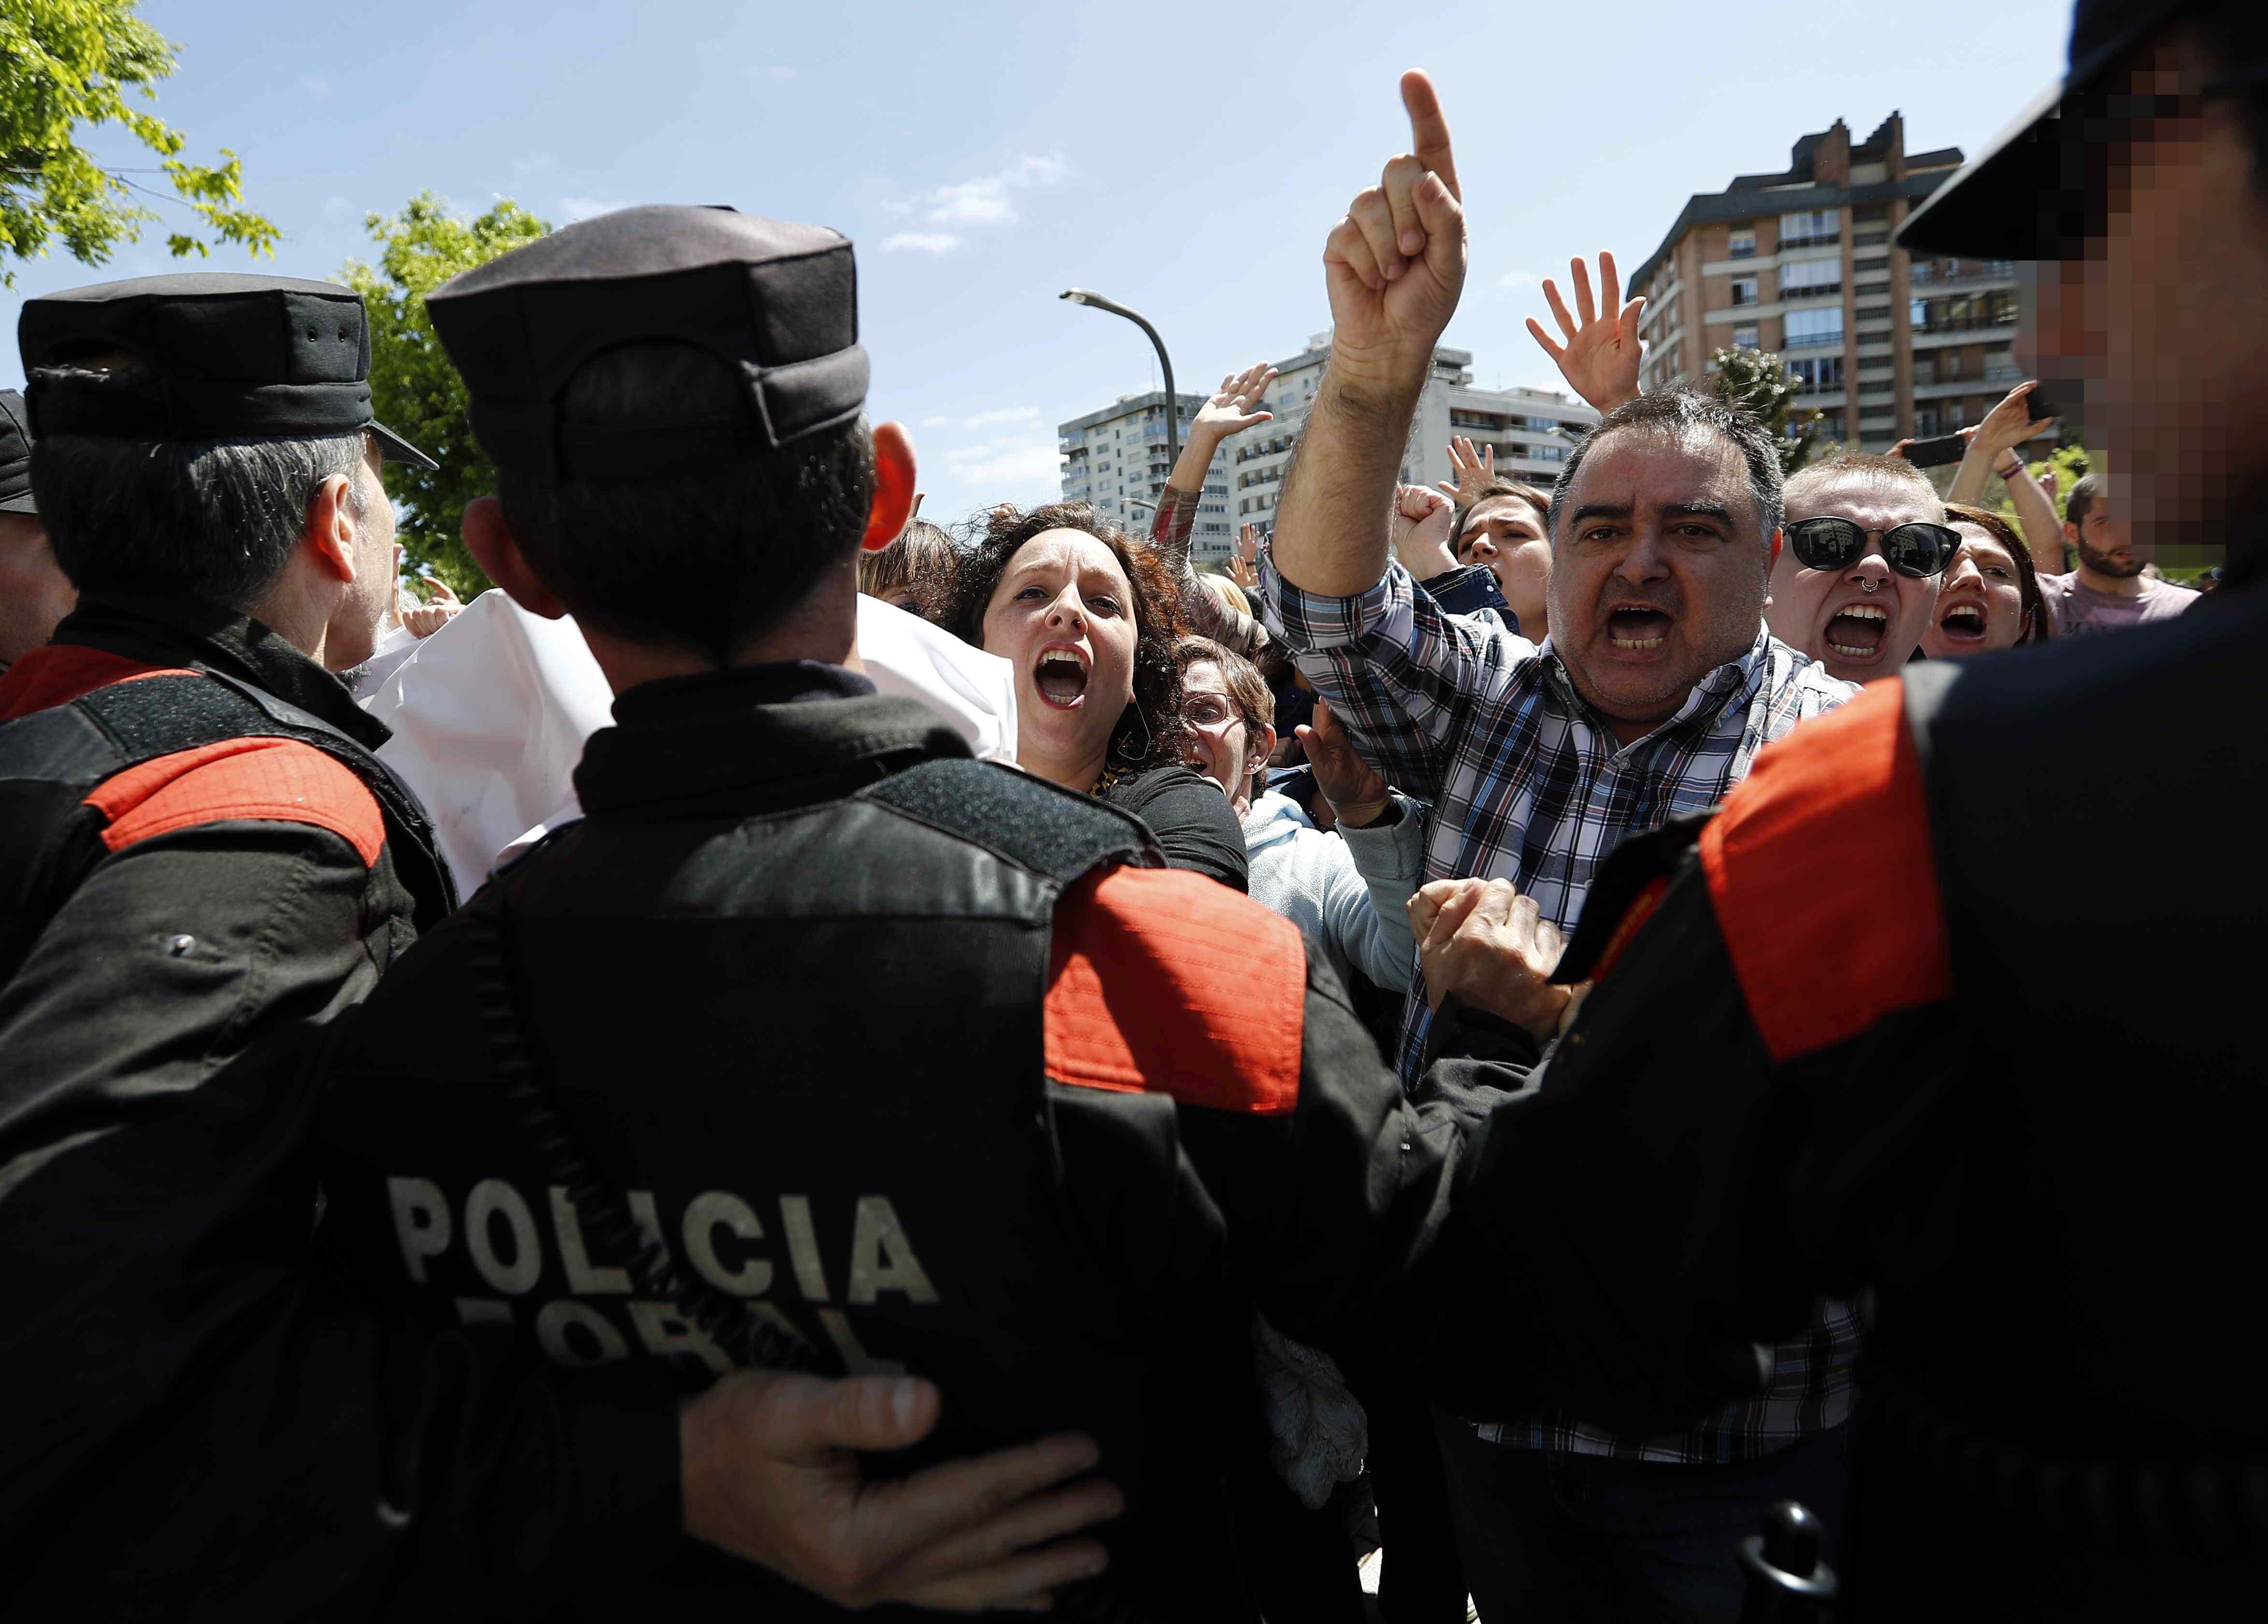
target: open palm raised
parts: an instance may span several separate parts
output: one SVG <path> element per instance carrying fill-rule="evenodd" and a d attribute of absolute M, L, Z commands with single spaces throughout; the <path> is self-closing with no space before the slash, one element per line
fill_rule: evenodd
<path fill-rule="evenodd" d="M 1450 136 L 1433 85 L 1422 70 L 1405 72 L 1400 85 L 1411 126 L 1414 151 L 1388 160 L 1378 185 L 1358 195 L 1327 240 L 1324 260 L 1338 365 L 1359 368 L 1373 363 L 1383 373 L 1399 378 L 1414 355 L 1429 361 L 1432 348 L 1456 308 L 1466 273 L 1466 228 Z"/>

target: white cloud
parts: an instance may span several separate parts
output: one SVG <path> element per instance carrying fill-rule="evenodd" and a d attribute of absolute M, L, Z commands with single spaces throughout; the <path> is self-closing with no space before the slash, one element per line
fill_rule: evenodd
<path fill-rule="evenodd" d="M 889 205 L 892 212 L 902 215 L 918 211 L 931 224 L 968 226 L 1008 224 L 1018 218 L 1012 192 L 1057 184 L 1071 174 L 1070 166 L 1059 152 L 1024 154 L 998 172 L 935 188 L 910 202 Z"/>
<path fill-rule="evenodd" d="M 1519 289 L 1537 285 L 1538 278 L 1535 273 L 1523 270 L 1513 270 L 1506 273 L 1497 280 L 1498 287 L 1508 289 Z"/>
<path fill-rule="evenodd" d="M 1021 406 L 1013 408 L 998 409 L 980 413 L 964 419 L 964 426 L 977 427 L 995 424 L 1029 422 L 1038 420 L 1041 415 L 1037 407 Z"/>
<path fill-rule="evenodd" d="M 562 196 L 557 201 L 558 211 L 571 223 L 612 212 L 629 205 L 620 201 L 602 199 L 587 196 Z"/>
<path fill-rule="evenodd" d="M 941 461 L 954 476 L 966 482 L 998 487 L 1051 486 L 1059 482 L 1063 458 L 1054 436 L 1049 434 L 995 440 L 945 452 Z"/>
<path fill-rule="evenodd" d="M 303 89 L 311 98 L 318 100 L 327 99 L 331 94 L 331 86 L 327 79 L 317 76 L 304 76 L 298 80 Z"/>
<path fill-rule="evenodd" d="M 954 421 L 950 417 L 943 415 L 933 415 L 920 418 L 919 426 L 925 428 L 931 428 L 948 425 Z"/>
<path fill-rule="evenodd" d="M 936 255 L 948 254 L 961 246 L 961 239 L 950 233 L 901 233 L 888 237 L 883 245 L 885 252 L 895 252 L 902 249 Z"/>

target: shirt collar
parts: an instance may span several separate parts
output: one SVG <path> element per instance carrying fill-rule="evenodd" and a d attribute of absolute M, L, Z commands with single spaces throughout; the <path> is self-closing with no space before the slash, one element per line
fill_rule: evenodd
<path fill-rule="evenodd" d="M 347 685 L 272 629 L 239 611 L 217 604 L 133 594 L 87 593 L 57 628 L 54 641 L 98 648 L 131 659 L 159 664 L 194 664 L 234 677 L 315 716 L 372 751 L 392 736 L 390 728 L 357 705 Z"/>

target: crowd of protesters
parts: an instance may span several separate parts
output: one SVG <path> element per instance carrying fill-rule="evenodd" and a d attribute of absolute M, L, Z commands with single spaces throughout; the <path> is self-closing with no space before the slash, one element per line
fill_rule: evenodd
<path fill-rule="evenodd" d="M 2073 263 L 2040 332 L 2040 355 L 2101 384 L 2112 464 L 2056 494 L 2021 454 L 2054 430 L 2021 384 L 1977 426 L 1948 490 L 1900 455 L 1834 450 L 1784 476 L 1782 440 L 1699 382 L 1639 393 L 1638 320 L 1606 255 L 1535 336 L 1599 415 L 1546 491 L 1461 438 L 1440 489 L 1399 484 L 1412 410 L 1467 276 L 1462 197 L 1447 120 L 1424 74 L 1402 80 L 1413 140 L 1327 234 L 1333 350 L 1267 535 L 1247 528 L 1221 572 L 1190 556 L 1203 473 L 1224 441 L 1269 421 L 1270 367 L 1231 373 L 1197 413 L 1145 535 L 1067 502 L 924 521 L 909 437 L 871 424 L 845 239 L 719 209 L 632 208 L 568 226 L 434 291 L 429 305 L 499 480 L 462 518 L 491 593 L 406 579 L 382 466 L 424 455 L 372 418 L 360 300 L 324 283 L 204 274 L 99 284 L 27 304 L 25 395 L 0 394 L 0 1202 L 11 1320 L 0 1335 L 0 1596 L 26 1616 L 606 1616 L 707 1604 L 770 1620 L 881 1605 L 1229 1620 L 1730 1620 L 1842 1593 L 1853 1615 L 2175 1616 L 2268 1577 L 2257 1382 L 2208 1296 L 2248 1252 L 2243 1178 L 2263 1075 L 2238 1024 L 2255 954 L 2194 951 L 2257 916 L 2259 882 L 2162 889 L 2135 928 L 2192 964 L 2194 1017 L 2126 1008 L 2120 914 L 2006 857 L 2174 838 L 2262 785 L 2257 518 L 2268 437 L 2235 410 L 2200 441 L 2165 401 L 2239 388 L 2268 346 L 2258 320 L 2179 321 L 2102 218 L 2215 222 L 2223 309 L 2268 296 L 2268 39 L 2246 6 L 2080 4 L 2067 98 L 2117 92 L 2120 187 L 2009 226 L 2005 165 L 2095 153 L 2101 122 L 2033 127 L 1908 223 L 1914 240 Z M 2228 545 L 2212 602 L 2152 567 L 2163 540 Z"/>

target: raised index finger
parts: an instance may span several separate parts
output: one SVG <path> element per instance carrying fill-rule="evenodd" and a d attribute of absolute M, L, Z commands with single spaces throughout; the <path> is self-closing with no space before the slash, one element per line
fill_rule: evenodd
<path fill-rule="evenodd" d="M 1414 154 L 1426 168 L 1439 176 L 1453 197 L 1462 202 L 1462 192 L 1456 172 L 1450 134 L 1433 85 L 1423 70 L 1410 70 L 1403 76 L 1400 86 L 1411 126 Z"/>

